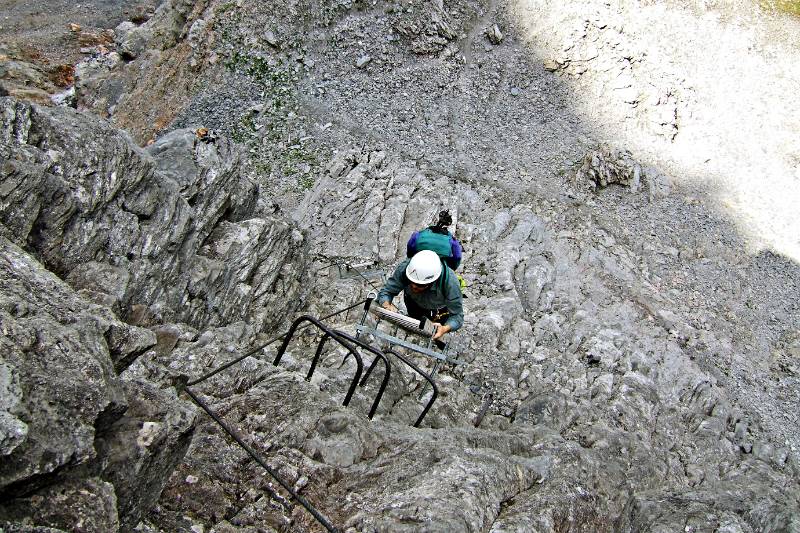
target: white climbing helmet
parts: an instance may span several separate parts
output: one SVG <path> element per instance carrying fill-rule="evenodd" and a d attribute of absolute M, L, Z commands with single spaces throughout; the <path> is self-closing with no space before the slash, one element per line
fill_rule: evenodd
<path fill-rule="evenodd" d="M 410 281 L 418 285 L 426 285 L 435 281 L 440 277 L 442 269 L 441 261 L 438 255 L 434 252 L 430 250 L 422 250 L 413 256 L 406 269 L 406 275 Z"/>

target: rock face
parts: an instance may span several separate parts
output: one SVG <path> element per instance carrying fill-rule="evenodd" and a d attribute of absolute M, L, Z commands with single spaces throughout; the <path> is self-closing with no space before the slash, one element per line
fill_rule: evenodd
<path fill-rule="evenodd" d="M 155 160 L 133 145 L 128 137 L 103 121 L 90 121 L 68 109 L 46 110 L 2 99 L 2 149 L 7 162 L 2 171 L 4 185 L 0 215 L 6 237 L 33 250 L 49 268 L 97 301 L 110 306 L 129 320 L 146 325 L 163 321 L 183 321 L 195 326 L 218 325 L 245 318 L 265 327 L 296 305 L 303 260 L 303 237 L 287 224 L 269 216 L 256 217 L 258 185 L 235 174 L 235 158 L 232 162 L 224 144 L 204 143 L 193 132 L 179 131 L 149 148 Z"/>
<path fill-rule="evenodd" d="M 75 296 L 69 288 L 16 247 L 4 239 L 2 243 L 3 357 L 7 388 L 5 415 L 10 424 L 4 427 L 4 458 L 0 483 L 5 487 L 29 478 L 49 474 L 69 463 L 80 464 L 94 457 L 94 440 L 97 421 L 101 427 L 123 414 L 127 407 L 122 385 L 115 373 L 104 335 L 112 325 L 123 326 L 102 308 L 93 312 L 91 304 Z"/>
<path fill-rule="evenodd" d="M 96 446 L 99 454 L 107 458 L 101 477 L 113 485 L 117 498 L 121 529 L 126 531 L 134 529 L 142 517 L 155 505 L 172 471 L 182 461 L 194 434 L 194 412 L 187 405 L 147 381 L 124 381 L 126 395 L 129 399 L 129 407 L 124 416 L 116 421 L 96 439 Z"/>
<path fill-rule="evenodd" d="M 697 349 L 702 334 L 666 308 L 664 297 L 652 285 L 640 284 L 621 292 L 619 288 L 640 278 L 634 262 L 604 232 L 583 234 L 581 253 L 575 253 L 576 234 L 557 229 L 562 222 L 545 212 L 540 216 L 522 206 L 500 211 L 490 203 L 488 191 L 449 182 L 454 197 L 448 202 L 467 250 L 463 273 L 470 287 L 466 330 L 459 346 L 467 365 L 439 377 L 443 393 L 420 431 L 409 427 L 423 406 L 419 399 L 421 384 L 394 359 L 392 383 L 373 422 L 364 418 L 376 390 L 360 387 L 348 409 L 338 406 L 355 368 L 334 355 L 325 359 L 310 385 L 302 380 L 315 344 L 296 340 L 281 369 L 270 365 L 270 350 L 199 385 L 203 397 L 247 436 L 288 483 L 295 486 L 337 525 L 357 531 L 606 531 L 712 527 L 739 530 L 790 530 L 796 527 L 800 501 L 785 485 L 795 486 L 796 467 L 788 449 L 770 440 L 755 416 L 727 393 L 724 380 L 702 352 L 727 349 L 706 335 L 706 347 Z M 321 254 L 355 262 L 402 254 L 402 242 L 378 238 L 384 227 L 402 228 L 399 235 L 423 223 L 413 217 L 437 212 L 430 195 L 447 181 L 430 179 L 410 162 L 378 152 L 348 151 L 336 156 L 296 214 Z M 308 514 L 263 502 L 264 472 L 250 463 L 239 448 L 224 445 L 219 427 L 204 421 L 200 438 L 168 485 L 151 522 L 166 530 L 215 525 L 218 529 L 255 527 L 264 520 L 276 529 L 315 530 Z M 155 376 L 169 371 L 193 375 L 226 362 L 226 348 L 242 341 L 243 330 L 230 328 L 176 348 L 168 357 L 142 357 L 133 370 Z M 323 301 L 344 301 L 367 288 L 363 280 L 337 279 L 321 260 L 317 277 Z M 486 392 L 497 398 L 479 430 L 470 426 Z M 338 237 L 343 231 L 354 237 L 344 246 Z M 327 308 L 317 300 L 311 307 L 321 315 Z M 477 383 L 479 395 L 472 394 L 467 385 Z M 353 323 L 339 317 L 342 328 Z"/>
<path fill-rule="evenodd" d="M 174 396 L 133 374 L 123 380 L 119 375 L 152 346 L 163 351 L 164 328 L 145 329 L 166 319 L 204 327 L 246 319 L 251 335 L 283 319 L 283 314 L 299 306 L 305 239 L 292 225 L 271 216 L 253 216 L 262 208 L 256 184 L 236 177 L 236 160 L 224 144 L 200 141 L 194 131 L 178 131 L 149 148 L 152 155 L 134 146 L 127 136 L 103 122 L 67 109 L 42 109 L 5 98 L 1 100 L 3 169 L 0 205 L 0 319 L 4 351 L 0 364 L 0 408 L 2 467 L 0 471 L 0 520 L 71 529 L 82 523 L 86 531 L 132 530 L 157 500 L 168 476 L 187 450 L 194 431 L 194 412 Z"/>
<path fill-rule="evenodd" d="M 117 531 L 120 525 L 117 516 L 117 502 L 112 485 L 97 478 L 91 478 L 85 480 L 60 484 L 48 488 L 29 498 L 13 500 L 3 507 L 4 518 L 20 522 L 18 523 L 0 522 L 5 531 L 28 531 L 41 532 L 70 531 L 78 524 L 83 530 L 92 532 Z M 25 522 L 36 524 L 33 527 L 19 524 Z"/>
<path fill-rule="evenodd" d="M 0 520 L 31 520 L 34 524 L 70 529 L 81 523 L 86 531 L 111 531 L 121 526 L 132 527 L 139 521 L 141 502 L 153 503 L 169 473 L 183 456 L 194 429 L 194 414 L 163 391 L 147 389 L 149 404 L 140 399 L 142 385 L 124 382 L 115 372 L 115 362 L 129 361 L 156 342 L 154 333 L 122 323 L 107 309 L 83 298 L 7 239 L 0 238 L 0 327 L 3 331 L 2 346 L 3 401 L 0 422 L 3 461 L 0 470 Z M 143 423 L 159 427 L 144 443 L 136 440 Z M 135 338 L 137 342 L 114 342 L 119 338 Z M 116 440 L 126 444 L 110 445 Z"/>
<path fill-rule="evenodd" d="M 6 261 L 0 293 L 6 353 L 0 361 L 0 451 L 7 483 L 0 487 L 0 520 L 45 527 L 171 531 L 317 531 L 320 527 L 210 418 L 200 417 L 194 437 L 191 412 L 173 394 L 171 386 L 223 365 L 288 325 L 296 310 L 319 316 L 364 298 L 405 254 L 405 239 L 447 207 L 465 251 L 461 272 L 467 283 L 465 327 L 450 338 L 465 364 L 438 374 L 440 396 L 419 430 L 411 427 L 424 405 L 423 382 L 392 357 L 392 378 L 374 420 L 366 419 L 379 380 L 360 384 L 347 408 L 340 406 L 356 364 L 331 342 L 310 382 L 303 379 L 320 337 L 297 333 L 279 367 L 273 366 L 274 344 L 192 388 L 292 486 L 344 531 L 792 531 L 800 528 L 798 351 L 800 272 L 796 260 L 768 252 L 753 253 L 728 207 L 688 177 L 718 178 L 706 165 L 721 155 L 717 169 L 739 174 L 738 140 L 717 135 L 728 124 L 742 125 L 705 99 L 729 93 L 729 85 L 694 72 L 698 28 L 720 29 L 747 62 L 719 56 L 730 71 L 742 76 L 771 57 L 759 45 L 767 42 L 706 3 L 590 1 L 577 7 L 561 2 L 288 2 L 258 3 L 165 1 L 150 22 L 120 25 L 113 44 L 78 68 L 78 104 L 125 127 L 148 148 L 140 149 L 113 125 L 70 110 L 49 110 L 0 99 L 0 228 Z M 777 143 L 746 146 L 776 156 L 761 169 L 782 184 L 796 158 L 784 136 L 797 128 L 775 123 Z M 794 96 L 795 62 L 789 62 L 747 114 Z M 339 266 L 366 265 L 371 280 L 339 274 Z M 56 374 L 68 376 L 79 399 L 54 388 Z M 332 316 L 327 323 L 352 331 L 355 313 Z M 775 42 L 800 33 L 797 22 L 786 21 Z M 51 449 L 71 431 L 70 454 L 58 456 Z M 57 417 L 46 424 L 32 415 L 42 404 Z M 72 353 L 87 358 L 88 377 L 78 375 Z M 651 28 L 685 36 L 660 42 Z M 747 20 L 764 20 L 743 6 Z M 719 152 L 708 140 L 726 138 Z"/>

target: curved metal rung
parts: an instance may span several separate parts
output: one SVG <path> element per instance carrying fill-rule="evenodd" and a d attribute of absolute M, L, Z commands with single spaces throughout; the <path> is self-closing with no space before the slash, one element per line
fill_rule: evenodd
<path fill-rule="evenodd" d="M 391 353 L 427 380 L 432 387 L 432 394 L 431 398 L 414 424 L 413 427 L 418 427 L 435 401 L 438 395 L 438 389 L 432 378 L 404 356 L 392 349 L 388 349 L 385 353 Z"/>
<path fill-rule="evenodd" d="M 254 348 L 242 355 L 230 361 L 198 378 L 188 382 L 186 386 L 194 386 L 206 380 L 249 357 L 254 355 L 273 343 L 284 338 L 288 334 L 285 333 L 271 339 L 265 343 Z M 360 301 L 321 317 L 320 320 L 325 320 L 342 313 L 346 312 L 365 303 L 368 300 L 360 300 Z"/>
<path fill-rule="evenodd" d="M 363 377 L 359 386 L 363 387 L 371 374 L 379 359 L 383 361 L 385 368 L 384 377 L 382 381 L 377 395 L 374 400 L 367 418 L 372 419 L 375 413 L 390 378 L 391 369 L 391 365 L 389 361 L 381 351 L 350 335 L 340 330 L 333 330 L 334 334 L 339 336 L 371 352 L 375 357 Z"/>
<path fill-rule="evenodd" d="M 324 332 L 324 334 L 318 345 L 311 367 L 305 379 L 310 380 L 316 368 L 317 363 L 323 348 L 328 338 L 332 338 L 337 342 L 348 350 L 348 352 L 354 356 L 357 362 L 357 371 L 347 393 L 344 401 L 342 405 L 347 406 L 350 401 L 361 376 L 363 369 L 363 363 L 362 359 L 355 348 L 343 340 L 335 333 L 328 328 L 321 322 L 313 317 L 306 315 L 302 315 L 295 320 L 286 335 L 282 344 L 278 350 L 276 357 L 273 363 L 274 367 L 278 365 L 299 325 L 304 322 L 308 322 L 314 325 L 319 329 Z"/>
<path fill-rule="evenodd" d="M 494 399 L 492 394 L 490 392 L 484 400 L 481 408 L 474 422 L 474 427 L 479 427 L 482 421 L 487 413 L 489 408 L 493 402 Z"/>
<path fill-rule="evenodd" d="M 310 381 L 324 347 L 328 339 L 332 338 L 340 344 L 348 349 L 348 354 L 353 354 L 356 359 L 358 367 L 357 372 L 349 388 L 342 405 L 347 407 L 354 393 L 363 369 L 363 361 L 358 351 L 344 342 L 332 331 L 326 331 L 319 343 L 310 370 L 306 377 L 306 381 Z"/>

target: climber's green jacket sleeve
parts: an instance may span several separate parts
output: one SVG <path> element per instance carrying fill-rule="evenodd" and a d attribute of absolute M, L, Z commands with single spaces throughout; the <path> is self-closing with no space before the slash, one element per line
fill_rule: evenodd
<path fill-rule="evenodd" d="M 445 306 L 448 310 L 450 315 L 445 324 L 450 326 L 452 331 L 456 331 L 462 327 L 464 318 L 463 301 L 460 284 L 454 271 L 448 267 L 446 267 L 448 271 L 447 282 L 445 286 L 443 296 L 446 302 Z"/>
<path fill-rule="evenodd" d="M 410 263 L 410 259 L 406 259 L 398 265 L 393 274 L 387 281 L 383 288 L 379 292 L 377 298 L 377 303 L 382 304 L 385 302 L 390 301 L 401 292 L 409 285 L 409 281 L 405 275 L 406 266 Z"/>

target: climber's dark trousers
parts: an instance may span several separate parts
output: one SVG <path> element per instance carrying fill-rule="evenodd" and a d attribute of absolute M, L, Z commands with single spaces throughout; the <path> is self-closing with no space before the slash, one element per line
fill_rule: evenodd
<path fill-rule="evenodd" d="M 416 319 L 420 319 L 424 317 L 434 322 L 442 324 L 449 318 L 450 314 L 446 307 L 435 310 L 431 310 L 423 308 L 416 304 L 410 296 L 404 294 L 404 300 L 409 316 Z M 443 348 L 445 343 L 441 341 L 436 341 L 437 346 L 441 349 Z"/>

